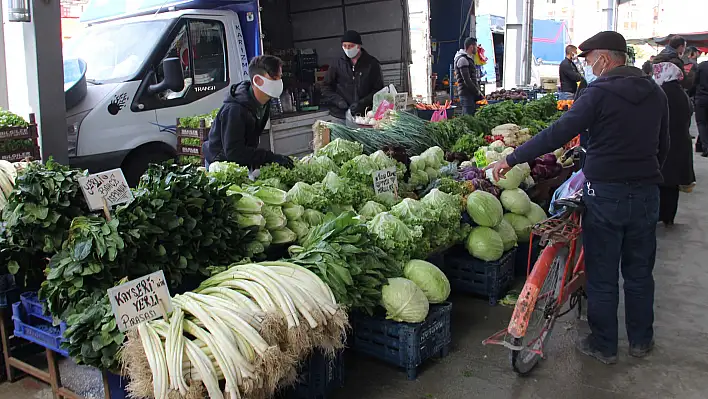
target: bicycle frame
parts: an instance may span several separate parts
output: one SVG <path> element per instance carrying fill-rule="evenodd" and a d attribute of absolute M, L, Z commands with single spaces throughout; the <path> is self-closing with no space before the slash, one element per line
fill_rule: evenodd
<path fill-rule="evenodd" d="M 564 268 L 559 294 L 553 309 L 552 317 L 556 317 L 562 307 L 572 294 L 580 289 L 585 284 L 584 261 L 584 249 L 581 248 L 577 260 L 571 270 L 571 264 L 577 249 L 578 239 L 581 233 L 580 213 L 573 210 L 569 213 L 556 218 L 551 218 L 539 224 L 539 230 L 547 229 L 546 235 L 564 236 L 568 240 L 557 240 L 543 250 L 530 273 L 527 269 L 527 279 L 523 289 L 517 301 L 513 314 L 507 329 L 500 331 L 483 341 L 484 345 L 492 344 L 501 345 L 513 350 L 522 351 L 523 346 L 514 345 L 503 339 L 507 334 L 518 339 L 525 336 L 532 315 L 541 290 L 555 258 L 559 250 L 564 247 L 569 247 L 569 255 Z M 543 356 L 543 347 L 535 349 L 535 340 L 528 344 L 529 350 Z M 531 242 L 533 242 L 534 232 L 531 232 Z M 541 336 L 547 332 L 541 330 Z M 531 256 L 529 252 L 529 267 Z"/>

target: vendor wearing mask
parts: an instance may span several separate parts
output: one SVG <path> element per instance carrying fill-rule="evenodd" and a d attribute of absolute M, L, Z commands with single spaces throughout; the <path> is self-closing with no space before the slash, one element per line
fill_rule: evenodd
<path fill-rule="evenodd" d="M 577 47 L 569 44 L 565 49 L 565 58 L 561 63 L 559 67 L 560 91 L 560 100 L 573 99 L 578 89 L 578 83 L 582 81 L 582 76 L 579 71 L 574 61 L 575 61 L 577 53 Z"/>
<path fill-rule="evenodd" d="M 232 85 L 215 119 L 212 124 L 208 139 L 203 146 L 207 167 L 211 163 L 219 161 L 233 162 L 253 170 L 270 163 L 277 163 L 287 167 L 293 167 L 293 162 L 289 157 L 277 154 L 265 149 L 259 148 L 260 137 L 269 119 L 271 98 L 279 98 L 283 90 L 282 71 L 282 60 L 273 56 L 265 55 L 253 58 L 249 65 L 249 73 L 251 80 Z"/>
<path fill-rule="evenodd" d="M 328 69 L 322 88 L 322 95 L 330 104 L 330 114 L 344 123 L 348 112 L 352 117 L 363 114 L 372 108 L 374 94 L 384 87 L 383 77 L 379 61 L 362 48 L 362 40 L 360 34 L 351 30 L 344 33 L 342 40 L 343 55 Z"/>

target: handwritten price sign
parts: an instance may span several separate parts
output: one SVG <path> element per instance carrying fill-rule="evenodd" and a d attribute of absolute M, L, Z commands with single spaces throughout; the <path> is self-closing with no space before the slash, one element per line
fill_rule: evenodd
<path fill-rule="evenodd" d="M 166 316 L 172 310 L 171 299 L 163 271 L 158 271 L 113 288 L 108 290 L 109 298 L 118 328 L 122 333 L 142 323 Z"/>
<path fill-rule="evenodd" d="M 396 172 L 396 167 L 391 167 L 386 169 L 385 169 L 374 172 L 373 178 L 375 193 L 378 194 L 386 192 L 392 192 L 397 195 L 397 190 L 398 184 Z"/>
<path fill-rule="evenodd" d="M 90 175 L 86 177 L 79 178 L 79 183 L 90 210 L 95 211 L 103 209 L 105 199 L 105 205 L 109 208 L 113 206 L 129 202 L 133 200 L 133 195 L 129 187 L 121 169 L 114 169 L 108 171 Z"/>

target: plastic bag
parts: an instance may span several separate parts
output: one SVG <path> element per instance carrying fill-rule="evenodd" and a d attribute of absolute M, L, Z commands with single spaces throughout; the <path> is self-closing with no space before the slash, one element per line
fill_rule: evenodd
<path fill-rule="evenodd" d="M 379 120 L 381 120 L 384 116 L 386 112 L 386 111 L 395 109 L 394 108 L 394 104 L 393 103 L 388 101 L 389 100 L 382 100 L 378 106 L 374 115 L 374 119 Z"/>
<path fill-rule="evenodd" d="M 383 100 L 387 101 L 391 104 L 395 104 L 395 96 L 397 92 L 394 85 L 390 84 L 389 86 L 383 88 L 374 94 L 373 101 L 373 109 L 377 109 Z"/>
<path fill-rule="evenodd" d="M 447 120 L 447 114 L 446 109 L 439 109 L 441 110 L 434 111 L 432 116 L 431 118 L 431 122 L 437 122 L 445 120 Z"/>
<path fill-rule="evenodd" d="M 583 185 L 586 180 L 583 171 L 582 170 L 573 173 L 554 193 L 549 208 L 550 214 L 555 216 L 563 211 L 563 207 L 555 208 L 555 203 L 558 199 L 570 197 L 583 189 Z"/>

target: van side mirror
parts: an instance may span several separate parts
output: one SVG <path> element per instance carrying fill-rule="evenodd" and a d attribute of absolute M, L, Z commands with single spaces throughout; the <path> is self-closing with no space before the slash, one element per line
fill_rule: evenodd
<path fill-rule="evenodd" d="M 184 80 L 180 58 L 173 57 L 175 58 L 165 58 L 162 63 L 164 78 L 162 81 L 148 87 L 148 92 L 151 94 L 155 94 L 170 90 L 174 92 L 179 92 L 183 90 L 184 86 Z"/>

